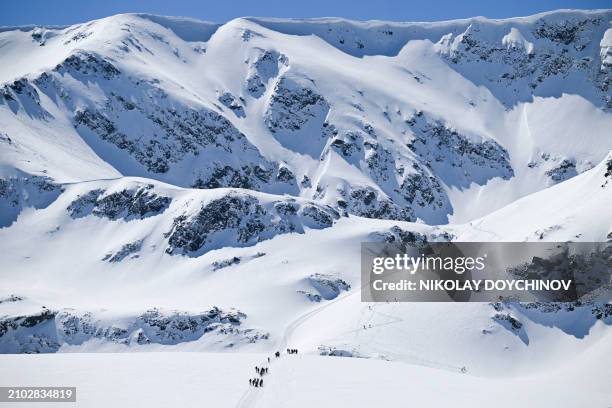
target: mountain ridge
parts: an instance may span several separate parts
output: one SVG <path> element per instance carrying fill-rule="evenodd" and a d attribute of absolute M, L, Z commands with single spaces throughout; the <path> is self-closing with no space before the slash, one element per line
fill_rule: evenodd
<path fill-rule="evenodd" d="M 241 350 L 267 353 L 290 336 L 307 352 L 389 359 L 418 364 L 444 359 L 439 368 L 468 366 L 478 374 L 514 369 L 524 374 L 609 340 L 610 315 L 603 297 L 577 308 L 483 304 L 466 305 L 380 304 L 374 310 L 359 302 L 360 242 L 471 241 L 607 241 L 612 239 L 609 212 L 612 139 L 609 88 L 612 65 L 612 11 L 560 11 L 501 21 L 476 19 L 406 25 L 328 20 L 293 21 L 240 18 L 221 25 L 141 14 L 124 14 L 61 28 L 0 29 L 0 258 L 2 262 L 0 304 L 0 352 L 48 352 L 106 350 Z"/>

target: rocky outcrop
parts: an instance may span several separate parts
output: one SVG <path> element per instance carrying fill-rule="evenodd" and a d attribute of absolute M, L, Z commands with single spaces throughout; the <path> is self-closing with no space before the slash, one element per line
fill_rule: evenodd
<path fill-rule="evenodd" d="M 419 111 L 408 123 L 415 137 L 408 146 L 420 159 L 422 164 L 432 170 L 446 185 L 468 187 L 470 183 L 484 184 L 493 177 L 499 177 L 503 179 L 509 179 L 514 176 L 514 172 L 510 164 L 508 152 L 501 146 L 493 140 L 472 141 L 467 137 L 437 121 L 429 121 Z"/>
<path fill-rule="evenodd" d="M 107 261 L 111 263 L 119 262 L 128 257 L 131 259 L 138 258 L 139 256 L 138 254 L 142 248 L 143 240 L 139 240 L 137 241 L 131 242 L 123 245 L 117 252 L 111 253 L 106 254 L 102 261 Z"/>
<path fill-rule="evenodd" d="M 66 58 L 61 64 L 57 65 L 54 70 L 55 71 L 62 75 L 69 74 L 73 76 L 80 75 L 90 77 L 99 77 L 110 80 L 121 75 L 121 72 L 110 62 L 103 57 L 93 52 L 79 51 Z"/>
<path fill-rule="evenodd" d="M 139 167 L 152 178 L 184 186 L 201 188 L 228 187 L 250 188 L 265 191 L 275 188 L 275 181 L 262 173 L 274 172 L 280 166 L 263 158 L 258 150 L 231 122 L 224 114 L 223 106 L 209 106 L 179 99 L 165 90 L 165 84 L 154 78 L 136 78 L 122 74 L 110 58 L 100 56 L 94 53 L 77 52 L 50 71 L 39 75 L 33 82 L 39 90 L 54 100 L 61 100 L 67 109 L 72 111 L 75 129 L 86 140 L 97 138 L 113 146 L 115 150 L 93 148 L 109 163 L 121 169 Z M 238 117 L 244 117 L 246 101 L 224 90 L 218 97 L 219 102 Z M 94 86 L 107 97 L 102 101 L 90 101 L 78 104 L 71 96 L 75 88 L 88 88 Z M 285 191 L 295 193 L 295 189 L 288 187 Z M 126 166 L 126 158 L 135 162 Z M 30 81 L 24 80 L 24 86 L 31 86 Z"/>
<path fill-rule="evenodd" d="M 196 256 L 209 250 L 224 246 L 250 246 L 279 234 L 291 232 L 303 232 L 305 227 L 318 229 L 330 227 L 340 215 L 331 208 L 309 203 L 304 203 L 289 199 L 285 201 L 265 202 L 250 194 L 236 191 L 232 191 L 222 197 L 204 203 L 195 214 L 184 214 L 175 218 L 172 227 L 165 235 L 168 240 L 167 253 Z M 219 241 L 222 236 L 226 237 L 223 242 Z"/>
<path fill-rule="evenodd" d="M 290 131 L 297 131 L 303 128 L 310 122 L 318 118 L 325 117 L 330 107 L 325 98 L 310 88 L 289 77 L 283 77 L 277 82 L 264 117 L 265 124 L 272 133 L 283 130 Z"/>
<path fill-rule="evenodd" d="M 90 312 L 81 312 L 71 309 L 53 311 L 44 308 L 39 312 L 24 316 L 11 316 L 0 318 L 0 353 L 43 353 L 56 352 L 64 345 L 77 346 L 91 340 L 114 343 L 130 346 L 153 344 L 171 345 L 198 340 L 204 336 L 214 334 L 222 337 L 226 347 L 232 347 L 237 343 L 251 343 L 268 339 L 268 333 L 242 327 L 246 314 L 234 309 L 224 310 L 215 307 L 200 313 L 192 313 L 174 310 L 167 311 L 157 308 L 150 309 L 139 315 L 122 319 L 122 324 L 114 324 L 105 321 L 103 317 Z"/>
<path fill-rule="evenodd" d="M 159 195 L 153 191 L 153 185 L 150 184 L 143 187 L 139 187 L 108 193 L 103 190 L 99 189 L 92 190 L 80 196 L 69 204 L 67 209 L 72 218 L 78 218 L 90 215 L 116 220 L 121 218 L 125 220 L 140 219 L 159 214 L 168 208 L 172 200 L 170 197 Z"/>
<path fill-rule="evenodd" d="M 266 87 L 269 80 L 278 76 L 280 72 L 281 68 L 288 66 L 288 59 L 285 55 L 273 50 L 264 50 L 257 48 L 254 50 L 255 54 L 250 61 L 246 81 L 246 86 L 247 92 L 255 98 L 259 98 L 266 91 Z"/>
<path fill-rule="evenodd" d="M 346 210 L 348 213 L 368 218 L 381 219 L 388 219 L 408 221 L 413 221 L 416 219 L 413 211 L 409 206 L 403 207 L 397 204 L 380 192 L 371 187 L 356 187 L 347 192 L 343 190 L 341 193 L 343 200 L 338 202 L 338 206 Z"/>
<path fill-rule="evenodd" d="M 245 102 L 243 97 L 237 98 L 229 92 L 224 92 L 217 98 L 221 103 L 228 108 L 238 117 L 245 117 L 245 111 L 243 105 Z"/>
<path fill-rule="evenodd" d="M 316 290 L 323 299 L 328 300 L 334 299 L 343 291 L 349 291 L 351 287 L 346 281 L 338 277 L 324 274 L 317 273 L 310 276 L 308 279 L 309 284 Z"/>
<path fill-rule="evenodd" d="M 491 35 L 491 28 L 478 22 L 471 23 L 461 34 L 450 33 L 442 37 L 436 45 L 437 50 L 456 69 L 476 82 L 492 85 L 494 93 L 499 94 L 502 102 L 512 105 L 517 100 L 526 100 L 530 94 L 536 93 L 548 82 L 561 81 L 572 75 L 579 76 L 590 82 L 597 93 L 598 104 L 602 103 L 609 108 L 611 101 L 605 90 L 610 83 L 609 73 L 603 63 L 605 56 L 596 59 L 591 53 L 591 43 L 596 37 L 594 33 L 603 33 L 608 26 L 608 22 L 605 18 L 575 15 L 570 17 L 544 16 L 529 27 L 508 27 L 508 33 L 501 38 Z M 593 94 L 588 90 L 583 96 L 591 98 Z M 514 95 L 506 91 L 512 88 Z"/>
<path fill-rule="evenodd" d="M 62 193 L 63 188 L 54 182 L 49 177 L 28 175 L 23 174 L 4 179 L 0 178 L 0 228 L 9 226 L 18 218 L 19 214 L 24 208 L 31 207 L 38 209 L 46 208 L 49 205 Z"/>

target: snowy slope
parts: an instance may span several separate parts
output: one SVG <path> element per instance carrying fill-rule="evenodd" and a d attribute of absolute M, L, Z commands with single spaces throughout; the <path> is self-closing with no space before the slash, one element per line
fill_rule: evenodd
<path fill-rule="evenodd" d="M 95 408 L 108 406 L 108 389 L 122 389 L 113 395 L 113 402 L 119 406 L 142 407 L 178 405 L 185 407 L 199 407 L 206 404 L 221 408 L 253 406 L 277 407 L 348 406 L 361 408 L 383 404 L 394 405 L 401 401 L 425 407 L 454 406 L 460 407 L 485 406 L 493 399 L 502 407 L 529 406 L 536 404 L 540 407 L 554 407 L 605 406 L 609 398 L 607 387 L 610 378 L 605 366 L 595 353 L 588 354 L 579 362 L 573 362 L 551 373 L 520 378 L 484 378 L 389 362 L 360 359 L 339 359 L 310 356 L 283 356 L 281 360 L 271 362 L 264 388 L 253 390 L 244 398 L 247 380 L 255 365 L 265 360 L 265 355 L 256 354 L 168 353 L 142 354 L 109 354 L 105 353 L 71 354 L 56 355 L 0 355 L 0 377 L 10 376 L 17 383 L 27 385 L 71 384 L 77 387 L 77 399 L 80 404 Z M 143 375 L 149 371 L 156 374 L 152 376 Z M 600 347 L 610 347 L 609 342 Z"/>
<path fill-rule="evenodd" d="M 430 383 L 454 384 L 453 401 L 465 407 L 482 388 L 501 396 L 509 388 L 524 390 L 506 403 L 508 407 L 529 401 L 540 392 L 551 394 L 548 377 L 565 384 L 572 375 L 580 379 L 580 396 L 559 395 L 538 405 L 596 406 L 610 397 L 606 384 L 612 316 L 608 297 L 583 305 L 453 304 L 369 304 L 360 302 L 360 243 L 412 239 L 471 241 L 604 241 L 612 239 L 612 123 L 610 94 L 612 10 L 560 11 L 506 20 L 472 19 L 432 23 L 355 22 L 341 19 L 296 20 L 243 18 L 220 24 L 170 17 L 128 13 L 67 27 L 10 27 L 0 29 L 0 302 L 0 353 L 160 351 L 234 352 L 250 363 L 280 348 L 297 347 L 309 356 L 282 361 L 278 369 L 294 382 L 274 379 L 263 395 L 246 392 L 240 405 L 280 406 L 292 395 L 302 404 L 371 406 L 374 402 L 353 389 L 376 373 L 391 392 L 414 386 L 416 400 L 426 404 Z M 234 382 L 244 364 L 235 356 L 198 354 L 202 365 L 231 365 L 213 398 L 221 407 L 237 404 L 243 388 Z M 2 378 L 11 370 L 28 377 L 33 368 L 14 368 L 31 361 L 4 356 Z M 76 367 L 80 364 L 67 357 L 44 364 Z M 352 377 L 351 393 L 345 395 L 344 377 Z M 50 373 L 42 371 L 35 381 L 47 382 Z M 358 359 L 333 359 L 314 355 L 362 357 Z M 188 373 L 216 381 L 192 367 Z M 430 405 L 449 404 L 441 394 Z M 179 362 L 174 369 L 181 373 L 188 362 Z M 322 363 L 328 375 L 317 377 Z M 328 383 L 341 391 L 324 390 Z M 590 372 L 597 380 L 582 380 Z M 125 394 L 131 405 L 138 398 Z"/>
<path fill-rule="evenodd" d="M 6 84 L 1 98 L 5 163 L 31 174 L 44 171 L 60 182 L 124 176 L 147 177 L 188 187 L 239 187 L 315 198 L 356 215 L 432 223 L 461 222 L 481 216 L 512 201 L 593 167 L 612 146 L 609 135 L 610 117 L 603 112 L 609 75 L 606 42 L 609 11 L 546 14 L 523 20 L 486 21 L 481 19 L 445 23 L 408 25 L 360 24 L 343 21 L 283 22 L 241 18 L 220 26 L 139 15 L 121 15 L 63 29 L 4 30 L 3 56 L 9 63 L 0 76 Z M 540 60 L 526 62 L 518 57 L 517 38 L 528 38 L 539 58 L 545 61 L 563 59 L 563 65 L 539 73 Z M 331 37 L 334 31 L 358 32 L 367 54 L 356 56 Z M 570 118 L 552 126 L 547 121 L 550 110 L 578 113 L 589 126 L 576 128 Z M 509 82 L 530 96 L 501 95 L 497 89 L 509 90 Z M 500 69 L 516 69 L 525 75 L 510 79 Z M 491 53 L 473 62 L 474 49 Z M 444 49 L 447 31 L 458 38 Z M 482 195 L 494 197 L 491 203 L 473 202 Z M 576 131 L 587 136 L 576 141 Z M 470 33 L 455 34 L 460 27 Z M 318 32 L 328 26 L 326 36 Z"/>

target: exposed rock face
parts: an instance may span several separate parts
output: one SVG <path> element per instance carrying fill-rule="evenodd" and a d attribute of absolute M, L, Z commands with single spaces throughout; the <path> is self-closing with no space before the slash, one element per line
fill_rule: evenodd
<path fill-rule="evenodd" d="M 108 103 L 104 110 L 95 110 L 88 109 L 77 111 L 75 115 L 75 123 L 76 127 L 84 126 L 96 134 L 102 139 L 113 144 L 119 148 L 126 151 L 148 170 L 153 173 L 165 173 L 169 171 L 172 165 L 178 163 L 188 154 L 197 155 L 201 154 L 201 150 L 210 147 L 221 149 L 228 153 L 250 150 L 255 154 L 255 150 L 228 120 L 214 112 L 203 108 L 198 110 L 190 109 L 179 110 L 162 108 L 144 104 L 132 105 L 117 105 Z M 156 129 L 161 135 L 163 143 L 156 139 L 151 139 L 143 144 L 141 140 L 136 139 L 133 134 L 128 135 L 116 127 L 115 122 L 125 112 L 122 108 L 140 110 L 140 116 L 145 117 L 151 127 Z"/>
<path fill-rule="evenodd" d="M 457 185 L 465 188 L 472 182 L 483 184 L 493 177 L 499 177 L 503 179 L 508 179 L 514 176 L 514 172 L 510 164 L 508 152 L 501 146 L 492 140 L 486 140 L 479 142 L 475 142 L 438 122 L 430 123 L 421 115 L 417 114 L 409 123 L 415 136 L 409 145 L 410 149 L 421 158 L 423 164 L 434 171 L 447 185 Z"/>
<path fill-rule="evenodd" d="M 108 254 L 101 260 L 106 261 L 113 263 L 119 262 L 128 257 L 132 258 L 130 259 L 138 258 L 138 253 L 142 249 L 143 240 L 139 240 L 130 243 L 124 244 L 117 252 Z"/>
<path fill-rule="evenodd" d="M 492 320 L 519 337 L 526 344 L 530 343 L 528 327 L 525 323 L 529 321 L 557 328 L 567 334 L 580 339 L 588 335 L 591 326 L 602 320 L 605 324 L 612 324 L 612 305 L 604 303 L 590 301 L 586 302 L 576 301 L 574 302 L 530 302 L 526 303 L 506 302 L 498 302 L 491 304 L 496 313 L 492 316 Z M 575 324 L 578 319 L 581 324 Z"/>
<path fill-rule="evenodd" d="M 111 155 L 105 150 L 100 152 L 108 162 L 123 169 L 122 154 L 126 154 L 154 178 L 182 185 L 201 188 L 228 187 L 252 188 L 265 191 L 273 181 L 266 173 L 274 172 L 279 166 L 264 159 L 259 152 L 235 126 L 221 113 L 207 107 L 176 99 L 165 90 L 162 82 L 156 79 L 127 77 L 119 71 L 111 61 L 93 53 L 80 52 L 70 56 L 53 70 L 42 74 L 33 81 L 39 89 L 52 99 L 60 99 L 73 112 L 75 129 L 85 138 L 98 138 L 114 146 L 121 153 Z M 87 88 L 95 85 L 108 96 L 105 101 L 85 104 L 76 103 L 66 90 L 66 77 L 74 80 L 70 86 Z M 245 117 L 244 100 L 224 91 L 218 98 L 220 102 L 238 117 Z M 200 158 L 195 166 L 185 169 L 185 161 L 193 161 L 196 157 Z M 24 79 L 19 89 L 32 85 Z M 29 91 L 38 98 L 35 88 Z"/>
<path fill-rule="evenodd" d="M 604 184 L 601 186 L 604 187 L 610 182 L 612 182 L 612 159 L 609 159 L 606 163 L 606 167 L 604 175 Z"/>
<path fill-rule="evenodd" d="M 80 51 L 68 57 L 63 63 L 59 64 L 55 67 L 55 71 L 61 74 L 68 74 L 73 75 L 77 73 L 84 76 L 93 77 L 101 77 L 108 80 L 118 77 L 121 73 L 114 65 L 102 57 L 92 52 Z"/>
<path fill-rule="evenodd" d="M 316 93 L 313 89 L 305 87 L 304 85 L 289 77 L 282 77 L 276 85 L 267 110 L 265 114 L 265 122 L 269 129 L 274 133 L 280 130 L 295 131 L 302 129 L 310 121 L 319 116 L 325 115 L 329 109 L 329 105 L 323 96 Z"/>
<path fill-rule="evenodd" d="M 329 300 L 336 298 L 342 291 L 349 291 L 351 287 L 349 284 L 340 278 L 329 275 L 321 274 L 317 273 L 312 275 L 308 278 L 310 285 L 317 290 L 322 298 Z"/>
<path fill-rule="evenodd" d="M 558 166 L 546 171 L 545 174 L 550 177 L 553 181 L 558 182 L 566 180 L 576 175 L 577 176 L 576 165 L 573 161 L 565 159 Z"/>
<path fill-rule="evenodd" d="M 500 43 L 487 36 L 477 22 L 472 23 L 463 33 L 456 35 L 450 34 L 443 36 L 437 45 L 438 52 L 463 73 L 481 83 L 494 83 L 501 86 L 494 91 L 502 94 L 504 88 L 510 88 L 520 100 L 526 99 L 531 91 L 536 91 L 546 83 L 552 81 L 561 81 L 571 75 L 579 75 L 590 81 L 599 92 L 599 100 L 609 108 L 612 101 L 606 91 L 610 83 L 609 69 L 606 63 L 607 47 L 602 48 L 601 59 L 595 59 L 589 54 L 594 32 L 605 31 L 608 23 L 604 18 L 580 16 L 566 18 L 542 18 L 530 27 L 512 28 Z M 481 69 L 464 69 L 460 66 L 477 66 Z"/>
<path fill-rule="evenodd" d="M 333 209 L 312 204 L 300 204 L 292 200 L 269 203 L 262 202 L 254 196 L 246 193 L 231 192 L 226 195 L 202 205 L 197 213 L 189 215 L 182 215 L 174 219 L 172 227 L 166 234 L 168 241 L 167 254 L 181 254 L 196 255 L 221 246 L 220 240 L 222 236 L 226 237 L 224 245 L 248 246 L 280 234 L 291 232 L 303 232 L 304 227 L 315 228 L 328 228 L 339 215 Z M 227 238 L 229 233 L 231 238 L 229 243 Z"/>
<path fill-rule="evenodd" d="M 579 299 L 587 298 L 610 282 L 612 275 L 609 261 L 612 256 L 612 245 L 607 243 L 593 244 L 583 244 L 574 252 L 558 243 L 559 252 L 543 257 L 534 256 L 530 261 L 514 266 L 506 271 L 517 279 L 540 279 L 544 280 L 559 279 L 569 280 L 571 283 L 568 290 L 564 292 L 557 291 L 539 292 L 548 299 L 558 301 L 575 301 Z"/>
<path fill-rule="evenodd" d="M 204 336 L 214 334 L 221 337 L 225 347 L 231 347 L 238 343 L 251 343 L 268 339 L 269 333 L 241 328 L 246 315 L 238 310 L 231 309 L 227 311 L 214 307 L 209 310 L 195 314 L 182 311 L 166 311 L 155 308 L 148 310 L 140 315 L 129 318 L 120 325 L 105 322 L 102 318 L 90 312 L 80 312 L 70 309 L 55 312 L 45 308 L 40 312 L 25 316 L 4 317 L 0 321 L 0 353 L 44 353 L 55 352 L 63 345 L 79 345 L 93 339 L 126 345 L 162 344 L 171 345 L 198 340 Z"/>
<path fill-rule="evenodd" d="M 258 98 L 266 91 L 266 86 L 269 80 L 278 76 L 281 68 L 288 66 L 289 62 L 287 57 L 285 55 L 272 50 L 255 49 L 255 53 L 249 65 L 248 74 L 246 80 L 246 86 L 247 90 L 253 97 Z"/>
<path fill-rule="evenodd" d="M 245 113 L 243 105 L 245 99 L 241 98 L 237 98 L 229 92 L 225 92 L 220 95 L 218 99 L 221 103 L 232 111 L 233 111 L 236 116 L 241 117 L 245 117 Z"/>
<path fill-rule="evenodd" d="M 304 295 L 309 300 L 312 302 L 321 302 L 322 298 L 323 299 L 321 295 L 315 293 L 307 292 L 309 291 L 298 290 L 297 293 Z"/>
<path fill-rule="evenodd" d="M 496 313 L 492 318 L 494 320 L 498 322 L 503 326 L 513 331 L 518 331 L 522 328 L 523 324 L 515 318 L 508 313 L 504 314 L 500 313 Z"/>
<path fill-rule="evenodd" d="M 473 140 L 438 121 L 430 118 L 419 111 L 404 121 L 406 128 L 403 132 L 410 141 L 400 148 L 391 144 L 378 134 L 377 128 L 368 123 L 363 123 L 359 129 L 338 129 L 331 124 L 327 127 L 333 129 L 328 146 L 323 153 L 322 160 L 327 160 L 330 153 L 334 153 L 369 176 L 376 186 L 359 186 L 346 183 L 344 187 L 337 189 L 341 198 L 336 205 L 349 213 L 370 218 L 412 221 L 420 219 L 428 223 L 443 223 L 453 210 L 444 186 L 467 188 L 473 183 L 483 185 L 493 178 L 511 179 L 514 175 L 507 151 L 492 139 Z M 319 185 L 313 199 L 323 199 L 330 193 L 325 185 Z"/>
<path fill-rule="evenodd" d="M 233 258 L 225 259 L 220 261 L 216 261 L 212 263 L 212 269 L 216 271 L 217 270 L 225 268 L 233 265 L 237 265 L 241 263 L 241 258 L 239 257 L 231 257 Z"/>
<path fill-rule="evenodd" d="M 288 148 L 307 153 L 313 157 L 318 158 L 327 140 L 330 130 L 326 122 L 327 116 L 330 110 L 330 104 L 316 89 L 313 83 L 309 78 L 284 75 L 278 79 L 270 98 L 264 114 L 264 123 L 269 130 L 280 143 Z"/>
<path fill-rule="evenodd" d="M 56 337 L 52 335 L 54 327 L 54 321 L 57 313 L 48 309 L 44 309 L 40 312 L 26 316 L 4 317 L 0 318 L 0 349 L 2 349 L 2 353 L 40 353 L 55 352 L 60 347 Z M 33 331 L 40 331 L 40 333 L 30 334 Z"/>
<path fill-rule="evenodd" d="M 50 204 L 62 193 L 63 189 L 61 186 L 53 182 L 50 178 L 39 176 L 24 175 L 12 177 L 5 179 L 0 178 L 0 228 L 9 226 L 15 221 L 23 208 L 30 207 L 38 209 L 46 208 Z"/>
<path fill-rule="evenodd" d="M 319 355 L 323 356 L 340 357 L 362 357 L 353 350 L 349 350 L 339 349 L 335 347 L 322 345 L 318 347 Z"/>
<path fill-rule="evenodd" d="M 408 221 L 415 221 L 414 211 L 409 207 L 402 207 L 394 202 L 383 194 L 369 187 L 357 188 L 353 189 L 349 192 L 341 192 L 344 199 L 338 206 L 345 208 L 349 213 L 367 218 L 382 219 L 390 219 Z"/>
<path fill-rule="evenodd" d="M 153 185 L 132 189 L 125 189 L 121 191 L 105 194 L 105 191 L 98 189 L 90 191 L 71 202 L 67 209 L 71 216 L 75 218 L 86 216 L 91 214 L 100 217 L 116 220 L 120 218 L 127 220 L 136 219 L 141 219 L 161 213 L 170 205 L 171 198 L 159 195 L 153 192 Z"/>
<path fill-rule="evenodd" d="M 206 189 L 226 187 L 240 188 L 258 190 L 265 190 L 266 185 L 275 181 L 273 177 L 273 172 L 272 168 L 266 168 L 257 164 L 252 166 L 247 165 L 234 167 L 227 165 L 220 167 L 214 167 L 211 172 L 207 177 L 198 177 L 193 186 L 193 187 Z M 276 179 L 285 184 L 286 181 Z M 269 164 L 264 161 L 264 165 Z"/>
<path fill-rule="evenodd" d="M 0 105 L 5 104 L 16 114 L 22 112 L 34 118 L 41 119 L 48 119 L 52 117 L 41 105 L 40 94 L 27 78 L 20 78 L 0 88 Z"/>

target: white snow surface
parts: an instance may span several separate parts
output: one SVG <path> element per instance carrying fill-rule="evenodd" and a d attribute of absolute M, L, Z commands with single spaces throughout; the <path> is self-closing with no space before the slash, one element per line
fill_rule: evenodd
<path fill-rule="evenodd" d="M 604 241 L 612 239 L 612 99 L 609 88 L 612 72 L 612 10 L 563 10 L 501 21 L 482 18 L 430 23 L 357 22 L 334 18 L 298 20 L 247 17 L 220 24 L 182 18 L 134 14 L 118 15 L 68 27 L 5 27 L 0 30 L 0 312 L 2 323 L 39 315 L 42 323 L 0 334 L 0 352 L 58 352 L 52 355 L 0 355 L 1 385 L 76 385 L 82 406 L 203 406 L 384 406 L 403 401 L 422 406 L 480 406 L 494 401 L 501 406 L 581 407 L 610 405 L 611 320 L 595 318 L 589 306 L 550 313 L 508 305 L 506 312 L 523 324 L 518 333 L 495 322 L 493 305 L 433 303 L 368 304 L 360 301 L 360 242 L 380 241 L 398 227 L 437 240 L 449 237 L 457 241 Z M 301 350 L 272 363 L 265 388 L 248 389 L 253 365 L 286 346 Z M 315 273 L 350 287 L 316 301 Z M 318 355 L 332 350 L 348 358 Z M 108 389 L 123 388 L 109 401 Z"/>

